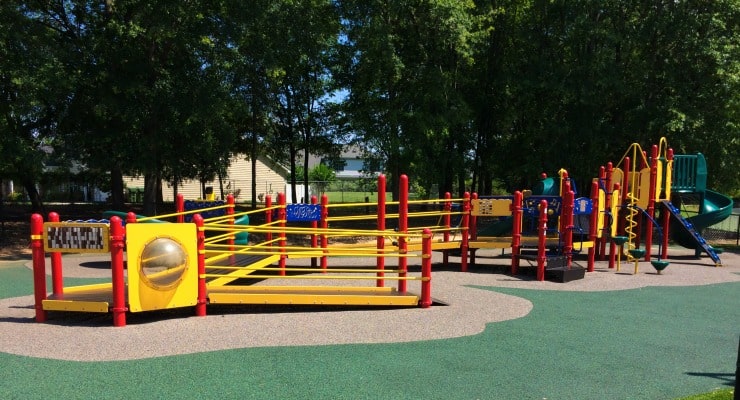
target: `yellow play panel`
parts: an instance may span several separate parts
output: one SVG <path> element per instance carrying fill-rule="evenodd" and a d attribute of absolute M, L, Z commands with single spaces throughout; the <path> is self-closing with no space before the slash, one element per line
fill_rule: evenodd
<path fill-rule="evenodd" d="M 134 312 L 181 307 L 194 306 L 197 302 L 198 275 L 197 266 L 197 240 L 195 224 L 127 224 L 126 229 L 128 264 L 128 293 L 129 311 Z"/>

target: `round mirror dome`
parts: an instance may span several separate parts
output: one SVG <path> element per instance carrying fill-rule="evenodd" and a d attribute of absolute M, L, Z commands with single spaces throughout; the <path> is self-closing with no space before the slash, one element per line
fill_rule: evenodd
<path fill-rule="evenodd" d="M 163 288 L 177 284 L 182 277 L 187 268 L 188 258 L 186 251 L 180 243 L 170 238 L 164 237 L 160 237 L 154 239 L 146 244 L 142 250 L 140 260 L 140 274 L 143 280 L 156 288 Z"/>

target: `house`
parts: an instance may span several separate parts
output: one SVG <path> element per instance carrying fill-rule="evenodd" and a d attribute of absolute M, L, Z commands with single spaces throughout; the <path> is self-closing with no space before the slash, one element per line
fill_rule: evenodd
<path fill-rule="evenodd" d="M 340 155 L 338 165 L 332 165 L 335 170 L 337 179 L 342 179 L 346 180 L 353 179 L 359 179 L 364 175 L 361 171 L 365 169 L 364 167 L 365 163 L 361 150 L 355 145 L 345 147 L 345 148 Z"/>
<path fill-rule="evenodd" d="M 224 198 L 228 194 L 233 194 L 237 202 L 250 202 L 252 198 L 252 163 L 242 153 L 233 156 L 224 177 L 205 183 L 206 188 L 210 188 L 215 198 Z M 270 194 L 274 200 L 279 192 L 287 194 L 287 203 L 293 203 L 289 182 L 290 173 L 288 167 L 263 156 L 259 156 L 256 164 L 257 198 L 258 202 L 264 202 L 265 196 Z M 334 169 L 339 180 L 348 181 L 357 180 L 368 175 L 363 172 L 365 164 L 360 146 L 351 145 L 344 148 L 338 159 L 329 159 L 311 155 L 309 162 L 309 169 L 320 163 L 326 164 Z M 124 176 L 123 178 L 128 197 L 127 201 L 140 203 L 143 199 L 144 176 Z M 183 195 L 187 199 L 201 199 L 205 197 L 202 192 L 201 182 L 195 180 L 182 181 L 178 186 L 177 193 Z M 105 201 L 109 194 L 102 192 L 96 188 L 87 186 L 81 189 L 82 194 L 77 201 Z M 163 181 L 162 186 L 163 202 L 173 202 L 175 197 L 175 190 L 169 182 Z M 13 181 L 3 181 L 1 186 L 3 198 L 7 198 L 13 191 Z M 303 186 L 299 185 L 295 190 L 299 195 L 303 193 Z M 75 171 L 79 171 L 79 166 L 75 166 Z M 309 188 L 309 192 L 314 191 Z M 65 189 L 65 193 L 70 191 Z"/>
<path fill-rule="evenodd" d="M 237 202 L 249 202 L 252 198 L 252 162 L 243 155 L 238 154 L 233 156 L 224 176 L 220 180 L 216 179 L 205 184 L 206 188 L 211 188 L 215 198 L 224 198 L 229 194 L 233 194 Z M 286 167 L 266 157 L 258 156 L 256 166 L 257 196 L 258 202 L 264 202 L 265 196 L 270 195 L 274 200 L 279 192 L 290 193 L 288 185 L 289 172 Z M 201 188 L 201 183 L 197 180 L 182 181 L 178 186 L 177 193 L 183 195 L 185 199 L 204 199 Z M 144 177 L 124 176 L 124 183 L 129 192 L 129 201 L 140 201 L 136 196 L 144 190 Z M 175 191 L 171 183 L 162 181 L 163 200 L 167 202 L 174 201 Z"/>
<path fill-rule="evenodd" d="M 357 180 L 368 175 L 365 161 L 362 150 L 358 145 L 348 145 L 343 147 L 342 151 L 337 158 L 320 157 L 314 155 L 310 155 L 308 164 L 309 170 L 319 164 L 325 164 L 334 170 L 336 178 L 342 180 Z M 375 172 L 371 175 L 376 176 L 381 172 Z"/>

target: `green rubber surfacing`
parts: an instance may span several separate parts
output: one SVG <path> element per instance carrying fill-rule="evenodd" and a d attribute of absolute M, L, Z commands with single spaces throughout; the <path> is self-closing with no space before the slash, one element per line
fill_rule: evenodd
<path fill-rule="evenodd" d="M 563 399 L 617 398 L 624 399 L 669 399 L 733 385 L 740 319 L 740 282 L 694 287 L 659 287 L 607 292 L 572 292 L 493 288 L 479 288 L 526 298 L 535 305 L 531 313 L 520 319 L 490 324 L 482 334 L 461 338 L 406 343 L 262 348 L 242 349 L 119 362 L 74 362 L 31 358 L 0 353 L 0 372 L 4 378 L 0 386 L 4 398 L 229 398 L 334 399 L 395 398 L 462 399 L 472 398 Z M 3 298 L 29 294 L 30 284 L 30 270 L 23 268 L 0 268 L 0 293 Z M 20 285 L 23 290 L 11 290 Z"/>

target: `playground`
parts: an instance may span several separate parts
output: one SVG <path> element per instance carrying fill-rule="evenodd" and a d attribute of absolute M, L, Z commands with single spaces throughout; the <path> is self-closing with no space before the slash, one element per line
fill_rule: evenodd
<path fill-rule="evenodd" d="M 221 308 L 200 319 L 188 312 L 140 313 L 130 318 L 127 328 L 111 328 L 108 315 L 58 313 L 43 324 L 34 323 L 30 261 L 3 262 L 0 271 L 3 298 L 0 303 L 3 338 L 0 349 L 5 380 L 3 387 L 8 398 L 48 398 L 50 393 L 74 397 L 119 398 L 123 396 L 186 397 L 257 398 L 584 398 L 673 398 L 730 387 L 734 381 L 740 282 L 740 255 L 725 252 L 725 267 L 716 268 L 685 250 L 675 249 L 677 259 L 662 275 L 647 270 L 636 275 L 615 272 L 606 262 L 597 262 L 596 271 L 566 285 L 492 273 L 480 264 L 461 274 L 454 257 L 449 269 L 435 272 L 435 298 L 441 303 L 430 308 L 347 308 L 295 307 L 267 308 L 263 306 Z M 69 285 L 104 281 L 108 271 L 99 267 L 99 255 L 65 256 Z M 509 259 L 490 249 L 478 256 L 507 268 Z M 434 265 L 441 263 L 441 254 L 435 254 Z"/>
<path fill-rule="evenodd" d="M 730 215 L 732 200 L 708 189 L 702 155 L 674 156 L 663 140 L 648 152 L 633 144 L 618 163 L 604 165 L 583 194 L 577 195 L 576 184 L 563 169 L 553 179 L 543 175 L 538 187 L 504 196 L 478 197 L 474 192 L 458 199 L 409 200 L 407 177 L 401 176 L 398 202 L 379 197 L 377 204 L 329 204 L 325 196 L 308 204 L 286 204 L 283 194 L 260 209 L 237 212 L 233 198 L 190 201 L 178 197 L 175 213 L 150 217 L 107 211 L 101 220 L 65 221 L 57 214 L 33 215 L 30 223 L 31 259 L 0 264 L 0 320 L 5 340 L 0 341 L 4 371 L 19 378 L 4 384 L 13 398 L 46 397 L 50 393 L 86 397 L 156 396 L 290 398 L 671 398 L 733 386 L 740 304 L 740 255 L 711 246 L 700 234 L 703 228 Z M 377 191 L 386 193 L 384 176 L 380 176 Z M 336 211 L 351 208 L 361 210 L 355 214 Z M 72 376 L 86 376 L 81 387 Z M 100 381 L 111 393 L 100 393 Z M 52 366 L 55 375 L 40 372 Z"/>

